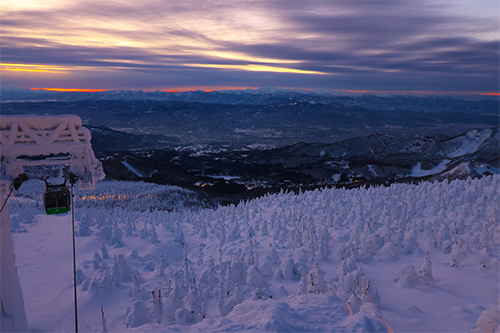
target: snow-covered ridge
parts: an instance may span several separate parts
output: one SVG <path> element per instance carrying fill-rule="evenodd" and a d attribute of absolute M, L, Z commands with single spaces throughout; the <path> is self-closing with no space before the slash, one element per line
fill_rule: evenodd
<path fill-rule="evenodd" d="M 274 103 L 291 99 L 293 104 L 298 101 L 312 104 L 339 103 L 347 106 L 354 105 L 376 109 L 427 111 L 443 111 L 453 109 L 460 109 L 478 111 L 487 111 L 491 109 L 493 115 L 498 108 L 498 98 L 493 96 L 467 95 L 412 95 L 396 94 L 354 93 L 346 91 L 336 91 L 324 89 L 309 90 L 273 88 L 262 88 L 258 89 L 242 89 L 213 91 L 207 92 L 202 90 L 178 92 L 128 90 L 111 90 L 100 92 L 61 92 L 41 90 L 17 89 L 2 89 L 0 92 L 3 102 L 67 101 L 94 100 L 144 100 L 167 101 L 178 101 L 200 103 L 240 104 L 255 105 L 262 105 Z"/>
<path fill-rule="evenodd" d="M 467 132 L 466 135 L 451 139 L 447 141 L 447 144 L 453 147 L 446 155 L 450 157 L 457 157 L 476 152 L 480 147 L 482 145 L 491 137 L 493 133 L 493 129 L 484 129 L 482 130 L 475 130 Z M 498 132 L 494 134 L 496 134 L 496 138 L 498 141 Z"/>
<path fill-rule="evenodd" d="M 86 206 L 77 207 L 77 254 L 80 327 L 96 330 L 143 332 L 172 330 L 185 332 L 236 331 L 406 331 L 484 331 L 490 324 L 492 332 L 498 319 L 500 222 L 498 209 L 500 175 L 481 178 L 410 185 L 404 184 L 355 190 L 325 189 L 295 194 L 282 193 L 212 210 L 165 212 L 147 212 Z M 19 232 L 14 234 L 16 256 L 30 328 L 36 331 L 70 331 L 74 320 L 70 314 L 72 289 L 70 216 L 40 216 L 30 201 L 14 200 L 8 205 Z M 110 192 L 118 193 L 119 186 L 139 197 L 152 190 L 148 187 L 134 188 L 134 183 L 108 184 Z"/>

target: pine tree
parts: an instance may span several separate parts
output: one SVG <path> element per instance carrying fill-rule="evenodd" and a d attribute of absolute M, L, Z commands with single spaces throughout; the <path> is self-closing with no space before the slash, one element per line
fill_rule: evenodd
<path fill-rule="evenodd" d="M 450 265 L 453 267 L 458 267 L 462 266 L 463 261 L 466 259 L 466 254 L 464 250 L 464 244 L 462 240 L 455 240 L 454 239 L 455 243 L 452 247 L 452 250 L 450 256 Z"/>
<path fill-rule="evenodd" d="M 108 259 L 110 258 L 109 255 L 106 245 L 103 243 L 101 248 L 102 254 L 102 258 L 104 259 Z"/>
<path fill-rule="evenodd" d="M 329 243 L 325 237 L 323 237 L 321 238 L 320 249 L 320 256 L 322 260 L 328 260 L 328 258 L 331 254 L 331 252 L 329 248 Z"/>
<path fill-rule="evenodd" d="M 328 289 L 324 278 L 325 276 L 325 272 L 320 269 L 318 263 L 314 263 L 314 267 L 311 269 L 307 275 L 307 292 L 310 293 L 326 293 Z"/>
<path fill-rule="evenodd" d="M 190 285 L 190 288 L 188 292 L 187 298 L 187 302 L 189 305 L 191 312 L 192 319 L 196 322 L 198 322 L 202 321 L 203 314 L 202 307 L 202 301 L 199 289 L 196 285 Z"/>
<path fill-rule="evenodd" d="M 158 267 L 158 275 L 161 277 L 165 277 L 165 275 L 164 271 L 169 265 L 169 263 L 166 256 L 162 252 L 160 264 Z"/>
<path fill-rule="evenodd" d="M 267 220 L 264 220 L 263 225 L 262 223 L 261 234 L 263 236 L 268 236 L 269 234 L 268 229 L 268 225 Z"/>
<path fill-rule="evenodd" d="M 108 331 L 106 323 L 106 319 L 105 319 L 103 307 L 101 306 L 102 325 L 102 333 L 108 333 Z"/>
<path fill-rule="evenodd" d="M 422 284 L 427 285 L 433 282 L 432 269 L 432 263 L 430 259 L 429 251 L 428 250 L 425 260 L 424 264 L 419 268 L 418 275 L 420 280 Z"/>
<path fill-rule="evenodd" d="M 301 274 L 301 278 L 299 282 L 298 296 L 299 295 L 306 295 L 308 292 L 307 273 L 306 275 L 305 270 L 303 265 L 302 263 L 298 269 L 298 270 Z"/>
<path fill-rule="evenodd" d="M 155 320 L 158 324 L 161 324 L 162 316 L 163 312 L 163 308 L 161 296 L 161 290 L 160 290 L 156 288 L 150 293 L 152 293 L 153 301 L 152 300 L 153 305 L 152 310 L 153 311 L 152 315 Z"/>
<path fill-rule="evenodd" d="M 134 270 L 133 273 L 133 283 L 132 296 L 132 300 L 140 300 L 143 298 L 144 290 L 145 289 L 141 288 L 141 284 L 139 272 L 136 270 Z"/>
<path fill-rule="evenodd" d="M 348 307 L 352 314 L 358 313 L 363 303 L 355 293 L 353 290 L 350 290 L 352 294 L 351 295 L 346 303 Z"/>
<path fill-rule="evenodd" d="M 478 241 L 478 245 L 479 249 L 489 249 L 489 238 L 488 223 L 486 223 L 481 233 Z"/>

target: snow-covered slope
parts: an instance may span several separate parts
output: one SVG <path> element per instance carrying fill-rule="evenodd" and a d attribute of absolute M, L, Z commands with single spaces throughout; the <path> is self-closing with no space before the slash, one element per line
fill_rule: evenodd
<path fill-rule="evenodd" d="M 299 194 L 283 193 L 212 210 L 193 211 L 189 210 L 142 212 L 130 204 L 121 208 L 80 206 L 76 209 L 79 322 L 80 331 L 181 331 L 185 332 L 236 331 L 326 331 L 465 332 L 477 328 L 484 332 L 490 326 L 494 330 L 498 322 L 500 221 L 499 216 L 499 175 L 482 178 L 410 185 L 406 184 L 350 190 L 323 189 Z M 47 216 L 42 214 L 35 201 L 18 195 L 9 204 L 13 222 L 16 258 L 30 327 L 33 331 L 71 331 L 73 327 L 71 239 L 71 216 Z M 128 183 L 122 186 L 140 197 L 149 190 Z M 28 193 L 33 183 L 26 183 L 21 189 Z"/>
<path fill-rule="evenodd" d="M 280 164 L 287 168 L 306 168 L 310 165 L 317 169 L 323 168 L 326 174 L 331 173 L 337 174 L 360 175 L 369 180 L 377 178 L 394 179 L 406 177 L 420 177 L 434 175 L 450 171 L 458 165 L 465 162 L 475 164 L 492 164 L 495 170 L 491 169 L 489 173 L 496 173 L 499 161 L 499 128 L 471 130 L 451 138 L 444 137 L 436 138 L 415 135 L 405 135 L 377 134 L 340 141 L 333 143 L 301 143 L 251 154 L 247 160 L 248 164 Z M 476 176 L 482 172 L 476 172 L 472 166 L 467 173 L 462 173 L 462 176 Z"/>

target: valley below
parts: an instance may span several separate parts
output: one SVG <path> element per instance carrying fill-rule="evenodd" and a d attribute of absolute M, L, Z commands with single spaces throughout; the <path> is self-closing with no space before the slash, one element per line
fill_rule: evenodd
<path fill-rule="evenodd" d="M 353 188 L 361 186 L 388 185 L 395 182 L 417 183 L 423 180 L 440 180 L 483 176 L 499 173 L 499 101 L 493 97 L 437 96 L 378 96 L 372 95 L 340 96 L 293 90 L 244 90 L 237 91 L 169 93 L 147 92 L 60 93 L 37 91 L 3 92 L 2 114 L 31 115 L 50 115 L 77 114 L 91 131 L 93 148 L 102 163 L 108 180 L 129 180 L 179 186 L 198 192 L 213 204 L 237 203 L 242 200 L 282 191 L 297 191 L 325 187 Z"/>

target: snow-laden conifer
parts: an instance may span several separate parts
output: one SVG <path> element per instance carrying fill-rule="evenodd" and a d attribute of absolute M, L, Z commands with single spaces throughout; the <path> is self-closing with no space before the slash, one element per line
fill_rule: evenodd
<path fill-rule="evenodd" d="M 101 248 L 102 256 L 103 259 L 108 259 L 110 258 L 109 255 L 106 245 L 103 243 Z"/>
<path fill-rule="evenodd" d="M 115 256 L 115 262 L 112 269 L 112 279 L 115 284 L 119 285 L 123 282 L 132 282 L 132 275 L 133 271 L 127 263 L 124 255 L 117 255 L 119 256 Z"/>
<path fill-rule="evenodd" d="M 160 289 L 156 288 L 151 292 L 152 296 L 152 316 L 155 322 L 159 324 L 161 324 L 163 313 L 164 311 L 162 301 L 162 294 Z"/>
<path fill-rule="evenodd" d="M 137 327 L 145 324 L 149 322 L 149 315 L 147 307 L 143 301 L 138 300 L 133 302 L 131 307 L 127 308 L 126 318 L 125 323 L 127 327 Z"/>
<path fill-rule="evenodd" d="M 331 254 L 329 243 L 326 237 L 322 237 L 321 239 L 320 246 L 320 258 L 323 260 L 328 260 L 328 258 Z"/>
<path fill-rule="evenodd" d="M 302 263 L 298 269 L 298 270 L 301 275 L 300 281 L 299 282 L 299 286 L 297 294 L 300 295 L 306 295 L 308 292 L 307 273 L 306 273 L 303 265 Z"/>
<path fill-rule="evenodd" d="M 418 276 L 413 265 L 408 264 L 404 264 L 399 271 L 399 279 L 398 279 L 396 284 L 401 287 L 408 288 L 420 287 L 420 281 Z"/>
<path fill-rule="evenodd" d="M 429 250 L 425 258 L 425 262 L 420 266 L 418 273 L 419 279 L 422 284 L 425 285 L 431 284 L 434 281 L 432 273 L 432 263 L 430 259 Z"/>
<path fill-rule="evenodd" d="M 192 320 L 195 322 L 199 322 L 202 321 L 203 317 L 203 313 L 202 306 L 203 301 L 202 296 L 197 285 L 191 285 L 188 292 L 187 299 L 187 304 L 189 305 L 189 309 L 191 313 Z"/>
<path fill-rule="evenodd" d="M 416 252 L 420 249 L 419 245 L 417 241 L 417 237 L 416 233 L 412 230 L 411 229 L 406 232 L 406 233 L 403 240 L 403 253 L 406 254 L 411 254 Z"/>
<path fill-rule="evenodd" d="M 103 308 L 101 305 L 101 313 L 102 329 L 102 333 L 107 333 L 109 332 L 106 324 L 106 321 Z"/>
<path fill-rule="evenodd" d="M 312 269 L 308 272 L 307 277 L 307 292 L 310 293 L 326 293 L 328 290 L 328 288 L 325 281 L 325 272 L 320 269 L 318 263 L 314 263 L 314 265 Z"/>
<path fill-rule="evenodd" d="M 464 243 L 462 239 L 458 240 L 454 239 L 455 243 L 452 247 L 452 250 L 450 254 L 450 265 L 453 267 L 460 267 L 464 264 L 463 263 L 466 258 L 466 252 L 464 248 Z"/>

